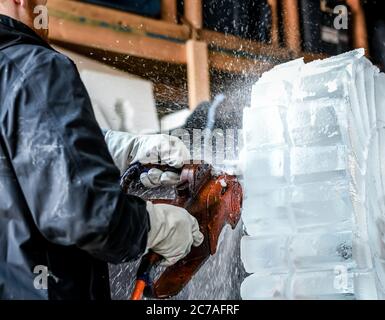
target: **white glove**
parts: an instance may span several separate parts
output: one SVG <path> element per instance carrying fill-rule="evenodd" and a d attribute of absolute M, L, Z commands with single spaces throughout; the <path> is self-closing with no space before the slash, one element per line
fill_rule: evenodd
<path fill-rule="evenodd" d="M 196 247 L 202 244 L 204 237 L 200 231 L 198 221 L 184 209 L 179 207 L 163 204 L 152 204 L 151 202 L 147 202 L 147 210 L 149 214 L 151 228 L 148 235 L 147 249 L 151 249 L 166 259 L 160 264 L 164 266 L 169 266 L 174 264 L 178 261 L 186 256 L 190 251 L 192 246 Z"/>
<path fill-rule="evenodd" d="M 190 154 L 187 148 L 181 140 L 176 137 L 162 134 L 156 135 L 134 135 L 127 133 L 109 130 L 105 136 L 106 143 L 116 165 L 123 174 L 130 164 L 137 162 L 144 164 L 159 164 L 166 165 L 177 168 L 181 168 L 186 161 L 190 160 Z M 179 182 L 179 175 L 170 171 L 165 172 L 154 168 L 147 173 L 143 173 L 140 178 L 142 183 L 148 188 L 152 188 L 161 185 L 173 185 Z"/>

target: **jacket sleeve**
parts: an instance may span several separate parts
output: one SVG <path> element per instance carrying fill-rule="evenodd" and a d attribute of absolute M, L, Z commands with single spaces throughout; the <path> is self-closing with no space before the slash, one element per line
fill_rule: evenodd
<path fill-rule="evenodd" d="M 149 220 L 145 201 L 135 197 L 125 195 L 119 187 L 120 175 L 108 151 L 103 134 L 95 119 L 89 97 L 74 64 L 66 57 L 54 52 L 40 56 L 38 61 L 12 90 L 6 103 L 7 115 L 2 130 L 15 172 L 35 224 L 44 237 L 56 244 L 67 246 L 76 246 L 105 261 L 116 263 L 126 262 L 137 257 L 145 250 L 149 225 Z"/>

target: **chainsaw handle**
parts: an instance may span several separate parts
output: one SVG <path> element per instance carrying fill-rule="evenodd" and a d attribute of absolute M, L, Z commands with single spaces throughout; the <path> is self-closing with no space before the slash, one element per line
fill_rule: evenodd
<path fill-rule="evenodd" d="M 144 292 L 145 289 L 147 285 L 145 281 L 143 280 L 136 280 L 135 287 L 130 299 L 131 300 L 142 300 L 142 299 Z"/>
<path fill-rule="evenodd" d="M 150 250 L 147 254 L 143 256 L 138 270 L 137 272 L 137 276 L 134 290 L 131 296 L 131 300 L 141 300 L 144 294 L 146 288 L 152 289 L 151 270 L 164 259 L 162 256 Z"/>
<path fill-rule="evenodd" d="M 152 169 L 155 168 L 164 171 L 173 172 L 179 174 L 181 174 L 182 170 L 182 168 L 178 169 L 167 165 L 155 164 L 143 164 L 139 162 L 135 162 L 129 166 L 121 178 L 121 186 L 124 191 L 126 191 L 128 185 L 132 182 L 134 182 L 139 181 L 141 174 L 147 172 Z"/>

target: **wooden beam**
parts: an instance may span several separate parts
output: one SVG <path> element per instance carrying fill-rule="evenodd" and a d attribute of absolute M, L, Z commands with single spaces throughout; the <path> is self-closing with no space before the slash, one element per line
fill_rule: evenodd
<path fill-rule="evenodd" d="M 193 40 L 189 40 L 186 44 L 187 71 L 188 81 L 189 101 L 189 105 L 190 109 L 194 109 L 202 102 L 206 101 L 210 101 L 210 81 L 209 68 L 208 53 L 207 44 L 204 42 Z"/>
<path fill-rule="evenodd" d="M 69 19 L 73 19 L 77 17 L 87 21 L 93 24 L 103 26 L 104 28 L 129 29 L 138 34 L 155 34 L 160 37 L 169 38 L 181 41 L 185 41 L 189 38 L 190 32 L 189 28 L 186 26 L 155 19 L 153 19 L 130 13 L 82 2 L 70 0 L 49 0 L 48 3 L 49 15 L 53 17 Z"/>
<path fill-rule="evenodd" d="M 193 28 L 198 29 L 202 29 L 203 25 L 203 15 L 202 0 L 184 0 L 184 15 L 185 17 L 192 26 Z"/>
<path fill-rule="evenodd" d="M 268 4 L 270 5 L 272 16 L 272 22 L 271 39 L 271 43 L 276 46 L 280 45 L 279 44 L 279 22 L 278 9 L 278 5 L 277 0 L 268 0 Z"/>
<path fill-rule="evenodd" d="M 287 48 L 296 54 L 298 54 L 301 50 L 301 43 L 300 24 L 299 11 L 298 0 L 282 0 L 283 19 L 285 40 Z"/>
<path fill-rule="evenodd" d="M 116 31 L 106 28 L 71 20 L 63 19 L 54 17 L 50 17 L 50 40 L 54 42 L 62 42 L 85 46 L 92 48 L 101 49 L 108 51 L 144 58 L 157 60 L 167 62 L 184 64 L 186 61 L 185 46 L 181 44 L 159 39 L 154 39 L 135 34 Z"/>
<path fill-rule="evenodd" d="M 365 14 L 360 0 L 346 0 L 346 2 L 350 7 L 352 11 L 353 19 L 353 46 L 356 48 L 364 48 L 368 56 L 369 52 L 369 49 L 367 29 Z"/>
<path fill-rule="evenodd" d="M 259 59 L 237 58 L 233 57 L 217 52 L 209 52 L 210 69 L 233 74 L 248 76 L 255 75 L 260 75 L 265 72 L 269 70 L 279 63 L 283 63 L 289 61 L 286 59 L 281 61 L 274 59 L 270 61 Z M 314 60 L 327 58 L 329 56 L 322 54 L 312 54 L 304 53 L 300 55 L 304 57 L 305 62 L 310 62 Z"/>
<path fill-rule="evenodd" d="M 127 66 L 127 62 L 134 58 L 151 60 L 152 70 L 162 69 L 161 64 L 165 63 L 184 68 L 187 61 L 185 44 L 191 33 L 189 27 L 143 17 L 128 13 L 76 1 L 66 0 L 49 0 L 50 24 L 50 39 L 55 43 L 74 48 L 78 47 L 88 48 L 88 56 L 96 51 L 105 53 L 94 57 L 104 63 L 104 57 L 119 59 L 116 63 Z M 270 45 L 212 31 L 204 30 L 197 30 L 198 39 L 207 43 L 209 52 L 210 66 L 218 70 L 230 73 L 249 74 L 261 71 L 261 66 L 284 62 L 303 55 L 301 51 L 295 52 L 282 48 L 277 45 Z M 193 0 L 188 3 L 197 5 L 200 1 Z M 143 70 L 149 70 L 143 65 Z"/>
<path fill-rule="evenodd" d="M 162 0 L 161 5 L 161 14 L 162 20 L 172 23 L 177 23 L 178 21 L 177 2 L 177 0 Z"/>
<path fill-rule="evenodd" d="M 254 60 L 243 58 L 235 58 L 229 57 L 223 54 L 214 52 L 210 52 L 209 57 L 210 64 L 210 68 L 227 73 L 242 75 L 246 76 L 249 75 L 260 75 L 265 72 L 271 69 L 275 64 L 259 60 Z"/>
<path fill-rule="evenodd" d="M 261 55 L 268 56 L 272 58 L 281 59 L 290 59 L 287 50 L 278 46 L 257 42 L 241 38 L 233 35 L 227 34 L 226 35 L 218 32 L 207 30 L 200 30 L 198 34 L 199 34 L 199 39 L 208 43 L 209 48 L 215 48 L 220 50 L 225 51 L 233 52 L 235 56 L 244 53 L 244 55 L 256 56 Z"/>

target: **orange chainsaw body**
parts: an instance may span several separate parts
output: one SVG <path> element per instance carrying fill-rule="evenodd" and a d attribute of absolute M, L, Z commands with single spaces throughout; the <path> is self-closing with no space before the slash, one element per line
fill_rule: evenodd
<path fill-rule="evenodd" d="M 234 229 L 239 221 L 241 212 L 243 194 L 241 186 L 236 177 L 227 174 L 213 175 L 213 168 L 207 164 L 194 164 L 192 165 L 185 165 L 181 173 L 180 183 L 175 188 L 175 198 L 171 200 L 151 199 L 145 199 L 157 203 L 165 203 L 185 208 L 188 212 L 196 218 L 200 226 L 200 230 L 204 236 L 204 242 L 198 247 L 193 247 L 191 251 L 186 257 L 164 271 L 152 286 L 151 291 L 152 296 L 159 299 L 168 298 L 176 295 L 182 290 L 208 258 L 216 253 L 219 237 L 222 230 L 227 223 Z"/>

